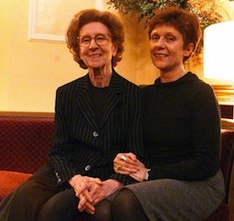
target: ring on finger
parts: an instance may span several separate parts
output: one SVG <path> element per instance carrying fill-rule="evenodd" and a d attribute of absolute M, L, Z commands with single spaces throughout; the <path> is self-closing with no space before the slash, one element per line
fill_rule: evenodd
<path fill-rule="evenodd" d="M 120 159 L 123 161 L 126 161 L 127 159 L 125 155 L 121 155 Z"/>

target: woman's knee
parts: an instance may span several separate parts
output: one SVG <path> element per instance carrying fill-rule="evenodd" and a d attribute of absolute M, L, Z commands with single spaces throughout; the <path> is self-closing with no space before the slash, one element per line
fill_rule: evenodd
<path fill-rule="evenodd" d="M 38 217 L 38 221 L 52 221 L 58 219 L 59 221 L 60 217 L 61 208 L 59 208 L 59 202 L 55 203 L 56 202 L 51 202 L 50 200 L 46 203 L 45 203 L 39 213 Z"/>
<path fill-rule="evenodd" d="M 73 192 L 69 190 L 65 190 L 65 191 L 60 192 L 55 195 L 52 197 L 46 202 L 44 204 L 39 213 L 38 218 L 39 216 L 38 221 L 60 221 L 72 220 L 76 217 L 79 212 L 77 208 L 78 202 L 77 198 L 73 195 Z"/>
<path fill-rule="evenodd" d="M 128 205 L 129 208 L 129 205 L 138 203 L 139 202 L 137 198 L 134 193 L 130 190 L 126 188 L 124 188 L 120 190 L 116 195 L 114 199 L 113 204 L 115 206 L 120 206 L 124 208 Z"/>
<path fill-rule="evenodd" d="M 114 221 L 117 220 L 127 221 L 132 220 L 133 216 L 134 218 L 134 220 L 138 221 L 148 221 L 148 220 L 140 203 L 138 199 L 134 193 L 131 190 L 123 188 L 117 193 L 113 202 L 112 208 L 111 213 L 112 211 L 112 216 Z"/>
<path fill-rule="evenodd" d="M 90 220 L 93 221 L 109 221 L 113 220 L 111 218 L 111 202 L 107 200 L 104 200 L 102 201 L 95 206 L 95 214 L 92 216 L 91 216 Z"/>

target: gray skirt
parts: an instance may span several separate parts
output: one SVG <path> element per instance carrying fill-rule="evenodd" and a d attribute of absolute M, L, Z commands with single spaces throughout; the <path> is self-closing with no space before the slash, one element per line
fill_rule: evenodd
<path fill-rule="evenodd" d="M 147 216 L 150 221 L 200 221 L 209 216 L 212 212 L 216 210 L 221 203 L 224 198 L 225 194 L 225 190 L 223 176 L 221 170 L 216 173 L 216 175 L 204 181 L 193 182 L 177 180 L 173 179 L 160 179 L 149 181 L 128 185 L 124 187 L 129 189 L 136 195 L 140 202 Z"/>

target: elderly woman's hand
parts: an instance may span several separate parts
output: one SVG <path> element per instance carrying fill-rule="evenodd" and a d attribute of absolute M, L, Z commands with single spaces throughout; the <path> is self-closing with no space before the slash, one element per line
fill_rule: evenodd
<path fill-rule="evenodd" d="M 102 185 L 102 181 L 100 180 L 101 179 L 84 176 L 78 174 L 74 176 L 68 181 L 69 183 L 73 188 L 75 192 L 76 197 L 80 199 L 78 206 L 79 211 L 83 211 L 87 208 L 89 212 L 89 213 L 93 214 L 95 210 L 96 209 L 92 206 L 93 200 L 92 191 L 89 190 L 95 190 L 95 191 Z"/>
<path fill-rule="evenodd" d="M 104 184 L 100 185 L 94 182 L 93 182 L 91 183 L 90 183 L 88 192 L 92 199 L 92 201 L 88 200 L 85 196 L 86 195 L 80 194 L 79 197 L 80 200 L 78 206 L 78 210 L 81 212 L 85 211 L 89 214 L 94 214 L 95 212 L 95 206 L 94 208 L 97 193 L 101 191 L 101 187 Z"/>
<path fill-rule="evenodd" d="M 90 214 L 94 214 L 95 212 L 95 205 L 104 199 L 108 196 L 115 192 L 120 188 L 123 186 L 119 181 L 111 179 L 109 179 L 102 182 L 102 185 L 98 185 L 94 183 L 92 183 L 92 186 L 90 190 L 89 191 L 91 192 L 89 192 L 92 197 L 92 204 L 87 200 L 85 196 L 81 195 L 80 198 L 81 199 L 78 205 L 78 209 L 82 212 L 85 211 Z"/>
<path fill-rule="evenodd" d="M 96 192 L 93 196 L 93 205 L 97 205 L 96 204 L 104 199 L 110 195 L 115 192 L 123 186 L 124 185 L 120 182 L 116 180 L 112 179 L 108 179 L 104 181 L 103 180 L 103 185 L 101 186 L 99 191 Z"/>

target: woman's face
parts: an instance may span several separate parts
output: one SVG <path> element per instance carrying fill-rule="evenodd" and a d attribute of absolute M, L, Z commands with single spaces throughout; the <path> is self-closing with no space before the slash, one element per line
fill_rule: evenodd
<path fill-rule="evenodd" d="M 83 26 L 80 30 L 79 37 L 80 53 L 80 57 L 89 69 L 102 68 L 106 68 L 110 70 L 111 70 L 111 62 L 112 56 L 116 55 L 117 50 L 116 46 L 112 43 L 112 41 L 109 30 L 108 29 L 103 23 L 99 22 L 92 22 Z"/>
<path fill-rule="evenodd" d="M 183 61 L 184 57 L 189 55 L 192 51 L 193 47 L 189 46 L 190 47 L 185 47 L 183 38 L 180 32 L 172 26 L 162 24 L 164 25 L 159 25 L 154 28 L 150 35 L 150 48 L 151 58 L 153 63 L 156 67 L 162 71 L 166 72 L 175 70 L 182 66 L 183 66 Z"/>

